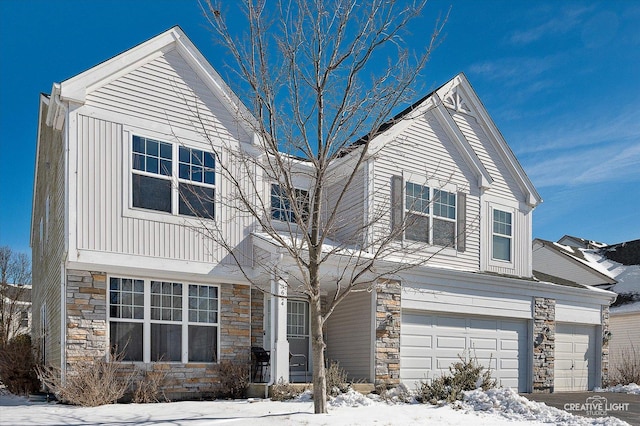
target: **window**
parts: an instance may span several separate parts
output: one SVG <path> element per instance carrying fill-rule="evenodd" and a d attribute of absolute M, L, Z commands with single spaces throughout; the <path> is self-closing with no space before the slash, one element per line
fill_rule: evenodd
<path fill-rule="evenodd" d="M 207 285 L 183 284 L 183 283 L 111 277 L 109 281 L 109 313 L 110 345 L 116 352 L 122 353 L 124 361 L 159 362 L 216 362 L 218 357 L 218 316 L 219 308 L 218 287 Z"/>
<path fill-rule="evenodd" d="M 209 218 L 214 218 L 215 172 L 215 162 L 214 155 L 209 152 L 179 146 L 179 214 Z"/>
<path fill-rule="evenodd" d="M 493 259 L 507 261 L 511 261 L 512 222 L 512 213 L 494 209 L 493 212 Z"/>
<path fill-rule="evenodd" d="M 280 185 L 272 184 L 271 189 L 271 218 L 276 220 L 288 222 L 296 222 L 295 212 L 290 199 Z M 300 189 L 295 189 L 294 191 L 296 199 L 295 201 L 298 209 L 303 214 L 302 221 L 307 219 L 309 211 L 309 198 L 308 191 Z"/>
<path fill-rule="evenodd" d="M 456 242 L 456 194 L 442 190 L 432 188 L 407 181 L 405 188 L 405 204 L 407 225 L 405 231 L 405 239 L 443 246 L 454 247 Z"/>
<path fill-rule="evenodd" d="M 207 218 L 214 218 L 215 176 L 215 160 L 212 152 L 189 148 L 134 135 L 132 139 L 132 206 L 137 208 L 184 215 Z M 171 184 L 175 177 L 178 182 L 177 187 Z M 178 158 L 177 165 L 173 159 Z M 178 203 L 173 203 L 176 198 Z"/>

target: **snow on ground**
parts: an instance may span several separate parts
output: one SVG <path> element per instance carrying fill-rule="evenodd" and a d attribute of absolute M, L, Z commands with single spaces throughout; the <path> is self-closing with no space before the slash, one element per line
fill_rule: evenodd
<path fill-rule="evenodd" d="M 364 396 L 352 391 L 333 399 L 329 405 L 329 414 L 313 415 L 313 402 L 306 393 L 295 401 L 280 402 L 258 399 L 223 401 L 192 401 L 152 404 L 115 404 L 91 408 L 70 406 L 56 403 L 34 403 L 24 398 L 11 395 L 0 395 L 0 425 L 94 425 L 98 424 L 119 425 L 247 425 L 384 425 L 434 424 L 449 425 L 506 425 L 517 423 L 533 425 L 551 424 L 564 425 L 625 425 L 628 424 L 612 417 L 591 419 L 576 416 L 540 403 L 530 401 L 510 389 L 496 389 L 485 392 L 478 390 L 467 393 L 465 401 L 453 407 L 448 405 L 440 407 L 430 405 L 386 402 L 375 396 Z"/>
<path fill-rule="evenodd" d="M 631 394 L 640 395 L 640 385 L 633 383 L 626 385 L 616 385 L 612 387 L 601 389 L 603 388 L 597 388 L 593 391 L 598 392 L 609 392 L 624 393 Z"/>

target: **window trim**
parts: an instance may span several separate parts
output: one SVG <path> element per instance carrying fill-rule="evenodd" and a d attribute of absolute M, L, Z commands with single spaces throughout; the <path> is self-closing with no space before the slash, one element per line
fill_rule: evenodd
<path fill-rule="evenodd" d="M 167 223 L 195 226 L 201 226 L 202 221 L 213 221 L 220 217 L 221 211 L 218 193 L 220 173 L 217 165 L 221 160 L 220 147 L 191 139 L 180 138 L 179 142 L 171 141 L 171 136 L 164 134 L 155 134 L 147 130 L 141 132 L 136 128 L 125 128 L 123 132 L 122 145 L 122 171 L 123 175 L 122 184 L 122 216 L 130 218 L 161 221 Z M 172 145 L 172 173 L 170 177 L 135 169 L 135 173 L 144 176 L 165 178 L 171 181 L 171 212 L 141 208 L 133 206 L 132 176 L 134 172 L 133 165 L 133 136 L 143 137 Z M 215 176 L 215 185 L 206 185 L 206 187 L 214 189 L 213 218 L 195 216 L 179 214 L 179 182 L 199 184 L 179 178 L 178 160 L 179 147 L 183 147 L 212 153 L 215 160 L 214 170 Z"/>
<path fill-rule="evenodd" d="M 501 205 L 491 205 L 489 210 L 489 245 L 490 257 L 489 255 L 490 264 L 494 266 L 513 267 L 514 263 L 514 247 L 515 213 L 515 209 Z M 509 235 L 497 233 L 494 230 L 495 221 L 494 216 L 496 211 L 510 214 L 511 218 L 510 224 L 511 228 L 511 234 Z M 508 260 L 495 257 L 494 246 L 494 236 L 497 236 L 509 239 L 509 258 Z"/>
<path fill-rule="evenodd" d="M 217 284 L 201 283 L 190 281 L 181 282 L 176 280 L 167 279 L 130 276 L 116 274 L 107 276 L 107 301 L 106 305 L 107 317 L 107 337 L 108 347 L 111 348 L 111 323 L 137 323 L 143 325 L 142 360 L 123 361 L 123 362 L 136 363 L 186 364 L 190 363 L 219 364 L 220 360 L 221 322 L 221 286 Z M 122 279 L 140 280 L 143 282 L 144 312 L 143 319 L 111 317 L 111 278 Z M 182 286 L 181 295 L 182 299 L 181 314 L 181 320 L 177 321 L 172 320 L 152 319 L 151 314 L 151 290 L 152 282 L 179 284 Z M 180 353 L 181 357 L 180 361 L 157 361 L 152 359 L 151 352 L 151 324 L 158 324 L 179 325 L 181 329 Z M 216 289 L 216 322 L 189 321 L 189 286 L 211 287 Z M 190 361 L 189 356 L 189 326 L 216 327 L 216 344 L 215 361 L 210 362 L 204 361 Z"/>

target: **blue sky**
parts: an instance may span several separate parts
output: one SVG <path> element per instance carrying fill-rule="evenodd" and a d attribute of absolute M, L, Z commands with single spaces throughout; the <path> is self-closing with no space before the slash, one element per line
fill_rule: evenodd
<path fill-rule="evenodd" d="M 417 49 L 427 44 L 434 18 L 452 8 L 442 41 L 423 73 L 422 83 L 425 93 L 447 81 L 463 70 L 544 200 L 534 213 L 534 237 L 555 240 L 566 234 L 612 243 L 640 238 L 640 2 L 617 0 L 599 2 L 487 0 L 483 1 L 431 0 L 421 22 L 417 22 L 409 43 Z M 224 61 L 230 57 L 213 40 L 195 0 L 98 0 L 92 1 L 0 0 L 0 245 L 8 245 L 19 251 L 29 251 L 29 234 L 39 92 L 49 93 L 53 83 L 65 80 L 175 25 L 180 25 L 215 68 L 225 75 Z"/>

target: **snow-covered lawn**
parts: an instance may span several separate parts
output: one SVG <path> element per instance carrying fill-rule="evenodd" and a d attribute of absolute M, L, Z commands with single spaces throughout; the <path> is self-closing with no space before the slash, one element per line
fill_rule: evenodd
<path fill-rule="evenodd" d="M 227 424 L 244 425 L 413 425 L 427 424 L 456 425 L 507 425 L 515 423 L 573 425 L 625 425 L 628 424 L 612 417 L 602 418 L 588 418 L 575 416 L 544 404 L 530 401 L 509 389 L 496 389 L 485 392 L 477 390 L 468 393 L 466 400 L 455 408 L 449 406 L 437 407 L 423 404 L 386 402 L 373 395 L 366 397 L 352 391 L 330 401 L 329 413 L 325 415 L 313 415 L 313 401 L 303 394 L 297 401 L 279 402 L 258 399 L 227 401 L 196 401 L 150 404 L 119 404 L 90 408 L 78 407 L 52 403 L 34 403 L 24 398 L 11 395 L 0 395 L 0 425 L 93 425 L 98 424 L 121 425 L 221 425 Z"/>

